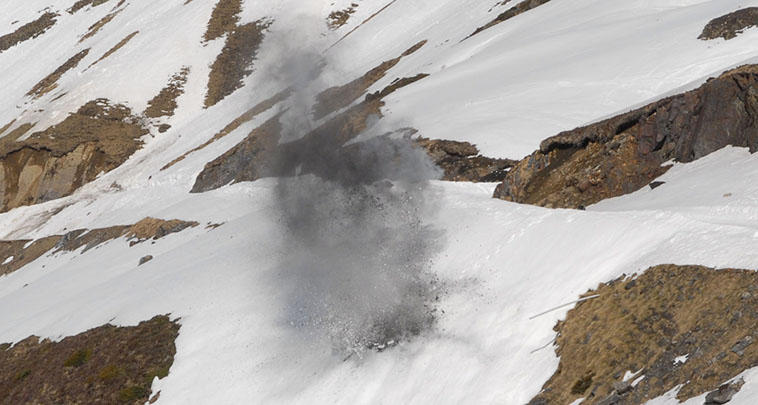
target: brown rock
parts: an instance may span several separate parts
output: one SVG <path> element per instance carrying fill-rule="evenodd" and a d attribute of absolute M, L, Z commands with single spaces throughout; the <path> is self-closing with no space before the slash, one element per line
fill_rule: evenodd
<path fill-rule="evenodd" d="M 727 40 L 734 38 L 748 28 L 758 26 L 758 7 L 747 7 L 717 18 L 708 23 L 701 34 L 697 39 L 706 40 L 710 40 L 720 38 Z"/>

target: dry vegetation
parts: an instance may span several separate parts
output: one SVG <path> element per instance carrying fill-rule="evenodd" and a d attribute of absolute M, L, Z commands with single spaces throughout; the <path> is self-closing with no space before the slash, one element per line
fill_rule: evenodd
<path fill-rule="evenodd" d="M 1 53 L 18 44 L 27 40 L 35 38 L 43 34 L 56 23 L 57 14 L 51 12 L 47 12 L 36 20 L 20 27 L 14 32 L 0 37 L 0 53 Z"/>
<path fill-rule="evenodd" d="M 102 326 L 57 342 L 32 336 L 0 352 L 0 398 L 7 404 L 81 404 L 98 403 L 119 404 L 144 404 L 150 397 L 153 378 L 166 378 L 173 363 L 176 350 L 175 343 L 180 326 L 165 316 L 158 316 L 133 327 Z"/>
<path fill-rule="evenodd" d="M 483 26 L 476 29 L 475 32 L 470 35 L 466 39 L 471 37 L 483 31 L 517 16 L 525 12 L 529 11 L 550 1 L 551 0 L 525 0 L 520 3 L 500 14 L 492 21 Z M 497 5 L 504 5 L 508 1 L 503 1 Z"/>
<path fill-rule="evenodd" d="M 268 110 L 285 99 L 290 95 L 291 91 L 287 89 L 272 97 L 261 102 L 235 119 L 210 139 L 199 146 L 183 154 L 161 168 L 161 170 L 165 170 L 183 160 L 189 155 L 203 149 L 218 140 L 228 135 L 245 123 L 250 121 L 260 114 Z"/>
<path fill-rule="evenodd" d="M 67 10 L 68 14 L 73 14 L 77 12 L 85 7 L 89 6 L 96 7 L 109 1 L 110 0 L 77 0 L 72 7 Z"/>
<path fill-rule="evenodd" d="M 758 366 L 758 335 L 758 272 L 745 270 L 716 270 L 698 266 L 661 265 L 651 268 L 635 279 L 621 278 L 599 286 L 597 290 L 588 292 L 585 296 L 599 294 L 598 298 L 579 303 L 555 329 L 558 333 L 556 353 L 560 356 L 560 366 L 531 404 L 567 404 L 579 398 L 586 398 L 585 403 L 639 404 L 679 387 L 677 398 L 682 401 L 716 389 L 745 370 Z M 641 379 L 634 388 L 622 382 L 625 372 L 638 372 Z M 686 362 L 676 362 L 676 357 L 688 355 Z"/>
<path fill-rule="evenodd" d="M 350 7 L 345 9 L 331 12 L 327 18 L 327 24 L 331 30 L 337 30 L 348 22 L 351 16 L 351 15 L 355 13 L 358 6 L 359 5 L 355 3 L 351 3 Z"/>
<path fill-rule="evenodd" d="M 319 119 L 329 114 L 350 105 L 366 92 L 366 90 L 386 75 L 389 70 L 399 63 L 402 58 L 410 55 L 423 47 L 427 41 L 425 40 L 414 45 L 398 57 L 384 62 L 379 65 L 360 77 L 345 85 L 332 87 L 321 92 L 317 97 L 313 111 L 315 119 Z M 420 79 L 426 76 L 421 76 L 416 79 Z M 383 94 L 380 98 L 387 94 Z"/>
<path fill-rule="evenodd" d="M 239 21 L 239 14 L 242 8 L 242 0 L 219 0 L 214 9 L 210 18 L 204 38 L 205 41 L 211 41 L 235 30 Z"/>
<path fill-rule="evenodd" d="M 99 32 L 102 28 L 113 20 L 113 19 L 125 9 L 121 9 L 117 11 L 107 15 L 97 22 L 88 28 L 88 32 L 80 39 L 80 43 L 87 39 L 92 37 Z"/>
<path fill-rule="evenodd" d="M 252 67 L 259 47 L 264 37 L 264 30 L 268 27 L 268 23 L 261 21 L 241 25 L 229 33 L 225 45 L 215 61 L 211 66 L 207 93 L 204 106 L 210 107 L 218 103 L 243 85 L 243 79 L 252 73 Z"/>
<path fill-rule="evenodd" d="M 728 14 L 715 19 L 708 23 L 699 37 L 702 40 L 710 40 L 718 38 L 722 38 L 727 41 L 736 37 L 747 29 L 758 26 L 758 7 L 748 7 Z"/>
<path fill-rule="evenodd" d="M 152 118 L 167 116 L 172 116 L 178 106 L 176 101 L 178 97 L 184 93 L 184 86 L 187 82 L 187 78 L 190 72 L 190 68 L 185 66 L 176 74 L 172 76 L 167 86 L 160 91 L 158 95 L 148 102 L 148 106 L 144 112 L 145 116 Z"/>
<path fill-rule="evenodd" d="M 135 37 L 140 31 L 135 31 L 127 36 L 109 50 L 102 56 L 96 61 L 91 64 L 87 69 L 91 68 L 98 63 L 112 55 L 119 50 Z"/>
<path fill-rule="evenodd" d="M 75 68 L 89 53 L 90 49 L 85 49 L 75 55 L 69 59 L 52 73 L 36 84 L 26 95 L 36 99 L 41 97 L 58 87 L 58 80 L 66 73 L 70 70 Z"/>

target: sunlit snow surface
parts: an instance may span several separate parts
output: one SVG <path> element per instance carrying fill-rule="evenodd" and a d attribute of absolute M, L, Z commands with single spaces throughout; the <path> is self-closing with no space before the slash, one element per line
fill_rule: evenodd
<path fill-rule="evenodd" d="M 279 90 L 260 70 L 247 79 L 247 86 L 211 109 L 202 110 L 208 67 L 224 43 L 199 43 L 214 2 L 130 0 L 128 8 L 92 41 L 74 48 L 80 34 L 110 11 L 110 4 L 71 16 L 62 11 L 58 24 L 46 35 L 0 54 L 0 76 L 5 94 L 0 101 L 0 126 L 28 110 L 24 117 L 43 128 L 94 97 L 107 97 L 140 110 L 182 65 L 193 69 L 170 132 L 145 139 L 146 143 L 127 163 L 64 199 L 0 214 L 1 239 L 36 238 L 72 230 L 133 223 L 148 216 L 225 224 L 213 231 L 199 227 L 130 248 L 125 240 L 117 240 L 90 251 L 49 255 L 0 280 L 0 342 L 15 342 L 32 334 L 58 339 L 107 323 L 130 326 L 164 312 L 182 320 L 176 359 L 168 377 L 153 384 L 165 404 L 328 403 L 527 403 L 556 369 L 558 360 L 549 344 L 555 337 L 552 326 L 566 315 L 567 307 L 529 321 L 530 316 L 571 301 L 599 283 L 665 263 L 758 269 L 758 156 L 730 147 L 690 164 L 676 164 L 662 179 L 667 184 L 599 203 L 586 211 L 550 210 L 491 199 L 494 184 L 435 183 L 425 192 L 436 208 L 423 219 L 444 233 L 444 246 L 431 267 L 446 287 L 439 301 L 440 316 L 434 328 L 415 340 L 385 351 L 347 360 L 333 353 L 330 346 L 289 325 L 282 314 L 286 300 L 276 270 L 281 229 L 273 204 L 274 180 L 237 184 L 199 195 L 188 192 L 201 168 L 274 114 L 270 111 L 168 170 L 158 170 L 181 153 L 204 142 L 249 107 Z M 430 41 L 421 51 L 405 59 L 370 91 L 378 90 L 396 78 L 427 72 L 431 76 L 390 96 L 385 107 L 388 127 L 416 126 L 426 137 L 472 141 L 487 155 L 519 158 L 535 149 L 543 138 L 696 82 L 758 55 L 758 30 L 751 29 L 732 41 L 697 41 L 705 22 L 742 6 L 758 5 L 758 1 L 556 0 L 465 41 L 459 42 L 504 9 L 479 0 L 399 0 L 328 52 L 323 88 L 353 79 L 425 38 Z M 303 26 L 292 10 L 323 17 L 350 2 L 247 1 L 242 23 L 273 16 L 272 34 Z M 64 77 L 55 93 L 24 106 L 24 93 L 80 48 L 94 47 L 77 71 Z M 13 0 L 0 16 L 0 34 L 14 30 L 11 20 L 31 21 L 47 5 L 63 11 L 70 1 Z M 323 38 L 327 46 L 387 3 L 365 0 L 347 26 Z M 732 403 L 758 402 L 758 373 L 750 369 L 743 374 L 746 384 Z M 86 72 L 81 71 L 122 38 L 137 29 L 141 32 L 126 48 Z M 263 67 L 282 50 L 264 46 L 257 63 Z M 653 404 L 677 403 L 674 391 Z M 137 268 L 139 258 L 149 254 L 156 258 Z M 70 95 L 50 104 L 56 93 L 68 91 Z M 64 210 L 52 217 L 47 213 L 64 206 Z M 39 58 L 27 63 L 28 52 Z M 110 189 L 115 181 L 123 190 Z"/>

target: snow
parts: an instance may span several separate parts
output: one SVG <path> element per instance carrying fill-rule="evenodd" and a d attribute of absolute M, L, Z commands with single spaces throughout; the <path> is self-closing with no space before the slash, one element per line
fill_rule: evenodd
<path fill-rule="evenodd" d="M 14 260 L 14 256 L 9 256 L 11 257 L 6 258 L 4 262 L 3 261 L 2 265 L 5 265 L 13 261 Z"/>
<path fill-rule="evenodd" d="M 688 359 L 689 355 L 688 354 L 684 354 L 686 355 L 679 356 L 674 359 L 674 364 L 685 364 Z"/>
<path fill-rule="evenodd" d="M 0 72 L 5 93 L 0 102 L 0 127 L 26 111 L 15 125 L 34 121 L 41 130 L 95 97 L 106 97 L 140 110 L 183 65 L 193 68 L 169 132 L 145 139 L 146 143 L 128 162 L 65 198 L 0 214 L 0 239 L 34 239 L 71 230 L 133 223 L 147 216 L 199 221 L 203 225 L 134 248 L 121 238 L 84 253 L 72 252 L 44 256 L 0 280 L 0 342 L 16 342 L 33 334 L 58 340 L 104 324 L 131 325 L 167 312 L 181 323 L 175 362 L 167 378 L 153 382 L 164 404 L 268 403 L 527 403 L 557 368 L 553 327 L 579 295 L 606 281 L 665 263 L 758 269 L 758 157 L 731 146 L 690 164 L 677 164 L 661 178 L 667 184 L 598 203 L 584 211 L 544 209 L 491 199 L 495 184 L 433 182 L 425 197 L 436 203 L 425 219 L 445 235 L 432 270 L 448 287 L 439 304 L 444 313 L 432 331 L 388 350 L 345 361 L 327 346 L 288 326 L 281 315 L 285 297 L 275 263 L 281 253 L 272 179 L 236 184 L 202 194 L 187 193 L 205 164 L 226 151 L 276 112 L 270 111 L 167 170 L 159 169 L 181 154 L 205 142 L 237 116 L 282 88 L 262 74 L 280 50 L 265 44 L 245 87 L 211 109 L 202 109 L 208 68 L 224 41 L 200 42 L 214 2 L 134 0 L 93 39 L 77 46 L 80 34 L 112 9 L 110 3 L 71 15 L 62 11 L 58 24 L 45 35 L 0 54 Z M 460 41 L 503 10 L 487 12 L 494 3 L 471 0 L 398 0 L 325 54 L 332 67 L 318 85 L 326 87 L 352 80 L 425 38 L 430 43 L 405 59 L 369 91 L 381 88 L 396 78 L 428 72 L 431 76 L 391 95 L 384 108 L 387 127 L 416 126 L 424 136 L 474 142 L 487 156 L 520 158 L 535 149 L 543 138 L 699 81 L 758 54 L 758 30 L 752 29 L 730 41 L 701 42 L 695 38 L 708 20 L 757 1 L 556 0 L 466 40 Z M 288 1 L 246 1 L 241 22 L 272 17 L 271 38 L 284 35 L 309 16 L 323 17 L 346 3 Z M 23 96 L 38 81 L 80 49 L 93 48 L 77 69 L 63 76 L 56 91 L 34 102 Z M 304 23 L 317 39 L 310 45 L 321 52 L 389 2 L 364 0 L 349 23 L 335 32 Z M 0 15 L 0 32 L 12 32 L 11 20 L 31 21 L 45 5 L 63 11 L 70 1 L 13 0 Z M 758 372 L 749 369 L 735 404 L 757 401 Z M 126 35 L 137 30 L 141 32 L 128 46 L 84 73 L 85 68 Z M 675 403 L 675 391 L 649 403 Z M 155 259 L 138 267 L 139 258 L 149 254 Z M 225 223 L 215 230 L 204 229 L 206 223 Z M 36 62 L 17 65 L 32 56 Z M 53 96 L 69 93 L 54 103 Z M 123 190 L 109 188 L 116 181 Z"/>

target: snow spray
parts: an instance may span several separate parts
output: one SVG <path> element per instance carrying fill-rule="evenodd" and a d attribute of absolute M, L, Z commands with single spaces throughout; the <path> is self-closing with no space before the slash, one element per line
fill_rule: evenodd
<path fill-rule="evenodd" d="M 329 67 L 321 55 L 288 48 L 287 56 L 277 68 L 293 92 L 281 117 L 282 140 L 270 163 L 280 175 L 276 185 L 274 205 L 278 212 L 285 237 L 277 276 L 282 280 L 287 299 L 285 304 L 287 321 L 298 330 L 326 341 L 339 352 L 360 355 L 367 350 L 380 350 L 416 336 L 433 325 L 438 284 L 430 271 L 431 262 L 442 241 L 442 233 L 424 223 L 423 218 L 430 211 L 430 201 L 425 198 L 430 179 L 438 178 L 441 173 L 425 153 L 406 137 L 385 133 L 379 129 L 378 117 L 371 117 L 371 133 L 383 135 L 361 137 L 362 141 L 346 142 L 327 130 L 321 130 L 312 123 L 314 73 Z"/>

